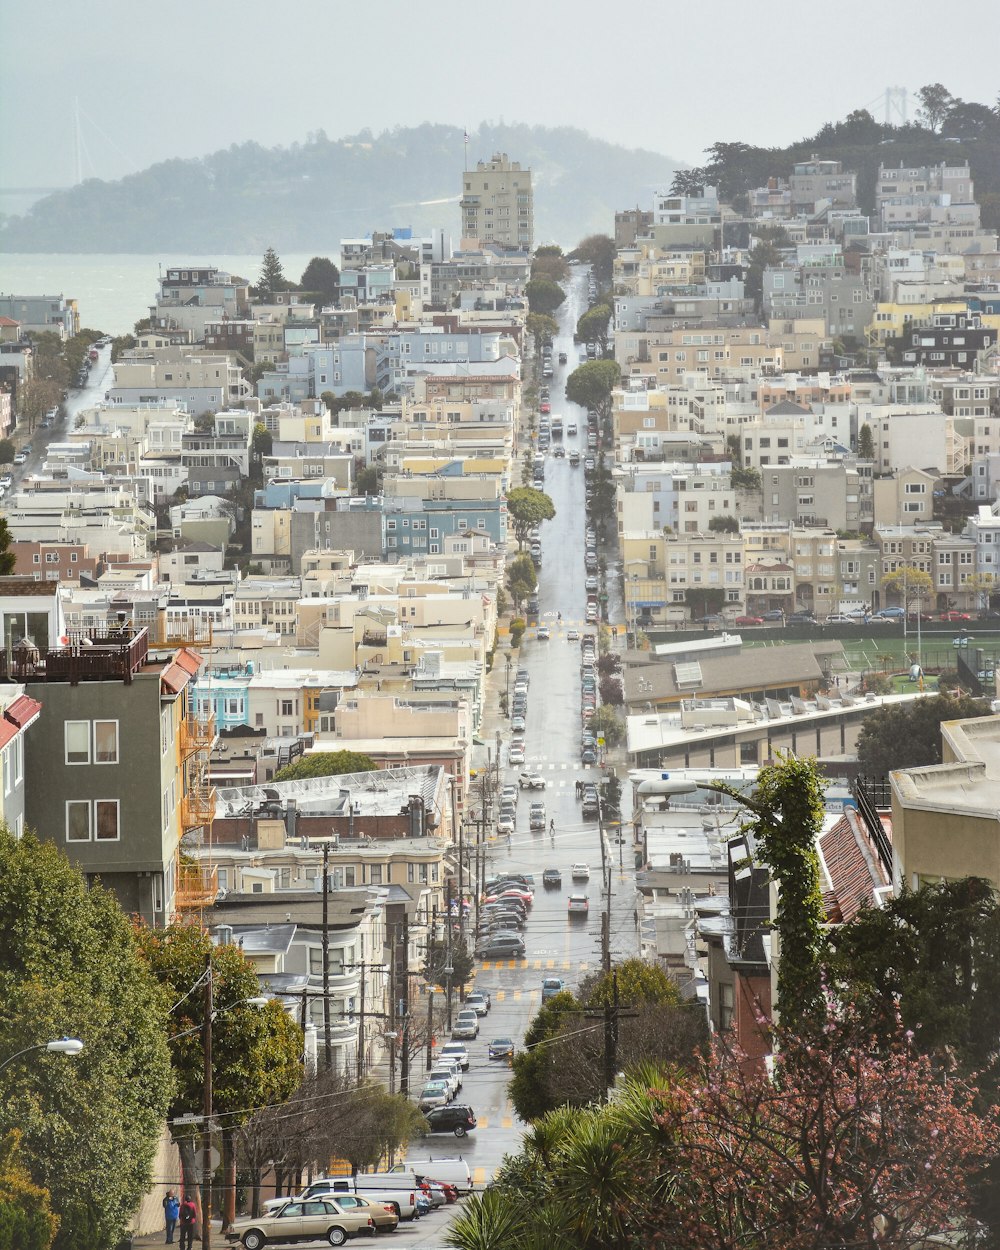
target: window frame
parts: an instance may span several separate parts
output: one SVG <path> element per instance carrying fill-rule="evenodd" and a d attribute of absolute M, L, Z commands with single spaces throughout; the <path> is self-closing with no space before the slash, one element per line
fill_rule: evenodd
<path fill-rule="evenodd" d="M 71 720 L 67 719 L 64 723 L 64 764 L 69 767 L 88 766 L 92 763 L 91 721 L 87 720 Z M 86 759 L 70 759 L 69 737 L 71 727 L 84 726 L 86 731 Z"/>

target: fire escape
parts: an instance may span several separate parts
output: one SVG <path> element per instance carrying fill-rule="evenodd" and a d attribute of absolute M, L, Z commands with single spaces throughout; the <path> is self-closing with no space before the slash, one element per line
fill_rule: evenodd
<path fill-rule="evenodd" d="M 214 714 L 201 715 L 188 713 L 180 722 L 179 743 L 182 789 L 180 812 L 181 836 L 201 829 L 203 846 L 211 846 L 211 828 L 215 810 L 215 790 L 209 779 L 210 755 L 217 735 Z M 178 853 L 176 905 L 178 911 L 200 910 L 214 902 L 218 889 L 217 869 L 209 863 L 187 861 L 179 849 Z"/>

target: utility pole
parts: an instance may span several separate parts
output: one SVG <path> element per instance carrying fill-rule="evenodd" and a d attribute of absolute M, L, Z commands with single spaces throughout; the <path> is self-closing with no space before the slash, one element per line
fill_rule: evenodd
<path fill-rule="evenodd" d="M 393 923 L 390 934 L 389 949 L 390 964 L 389 973 L 389 1093 L 395 1093 L 395 1068 L 396 1046 L 397 1012 L 397 946 L 396 927 Z"/>
<path fill-rule="evenodd" d="M 203 1190 L 202 1203 L 202 1250 L 210 1250 L 211 1241 L 212 1185 L 212 1165 L 211 1154 L 213 1102 L 212 1033 L 214 1006 L 214 996 L 212 954 L 212 949 L 206 954 L 206 976 L 204 996 L 204 1016 L 202 1032 L 203 1054 L 203 1108 L 202 1173 Z"/>
<path fill-rule="evenodd" d="M 409 1027 L 409 1013 L 410 1009 L 409 996 L 408 951 L 408 920 L 404 911 L 401 922 L 402 978 L 401 990 L 402 1026 L 400 1063 L 400 1093 L 405 1097 L 409 1097 L 409 1068 L 410 1064 L 409 1047 L 410 1032 Z"/>
<path fill-rule="evenodd" d="M 428 1007 L 426 1029 L 426 1070 L 430 1071 L 433 1066 L 433 1020 L 434 986 L 432 979 L 434 975 L 434 966 L 432 959 L 435 945 L 437 921 L 437 909 L 435 904 L 432 910 L 432 918 L 427 959 L 427 972 L 431 975 L 426 977 L 427 985 Z"/>
<path fill-rule="evenodd" d="M 361 977 L 360 984 L 359 1039 L 358 1044 L 356 1070 L 357 1079 L 360 1084 L 364 1074 L 365 1034 L 365 978 L 367 965 L 363 959 L 360 964 Z"/>
<path fill-rule="evenodd" d="M 618 996 L 617 973 L 612 972 L 612 1002 L 604 1006 L 604 1074 L 606 1090 L 610 1091 L 616 1078 L 618 1033 L 619 1000 Z"/>
<path fill-rule="evenodd" d="M 447 893 L 447 915 L 446 968 L 446 994 L 447 1028 L 449 1035 L 452 1027 L 452 972 L 447 971 L 454 968 L 453 951 L 452 891 L 449 878 Z M 461 913 L 461 896 L 459 902 L 459 910 Z"/>
<path fill-rule="evenodd" d="M 324 1067 L 327 1072 L 332 1071 L 332 1049 L 329 982 L 329 937 L 328 918 L 329 896 L 329 841 L 323 845 L 322 933 L 322 959 L 323 963 L 322 974 L 324 1037 Z"/>

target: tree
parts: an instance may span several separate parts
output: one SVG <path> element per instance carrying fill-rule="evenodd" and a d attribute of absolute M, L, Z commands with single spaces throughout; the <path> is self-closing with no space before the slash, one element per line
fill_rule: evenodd
<path fill-rule="evenodd" d="M 552 1045 L 559 1036 L 565 1017 L 578 1022 L 576 1000 L 570 992 L 563 992 L 556 995 L 543 1003 L 526 1031 L 523 1047 L 515 1053 L 512 1063 L 513 1074 L 509 1087 L 511 1101 L 519 1117 L 526 1122 L 536 1119 L 557 1105 L 548 1091 L 548 1076 L 557 1062 L 558 1051 Z"/>
<path fill-rule="evenodd" d="M 996 1119 L 975 1113 L 976 1088 L 958 1078 L 945 1079 L 915 1047 L 912 1036 L 898 1025 L 888 1043 L 871 1036 L 866 1023 L 851 1007 L 829 1003 L 816 1032 L 777 1029 L 773 1074 L 716 1044 L 701 1079 L 686 1086 L 673 1085 L 660 1118 L 683 1162 L 673 1201 L 657 1212 L 658 1234 L 692 1250 L 766 1246 L 770 1250 L 817 1250 L 828 1247 L 904 1250 L 924 1244 L 941 1230 L 970 1232 L 970 1178 L 984 1155 L 997 1148 Z"/>
<path fill-rule="evenodd" d="M 613 707 L 618 707 L 622 705 L 624 700 L 622 682 L 619 676 L 608 676 L 601 679 L 599 685 L 600 698 L 602 704 Z"/>
<path fill-rule="evenodd" d="M 236 1136 L 239 1126 L 259 1108 L 288 1100 L 302 1078 L 303 1033 L 276 998 L 261 1009 L 246 1002 L 260 993 L 256 969 L 238 945 L 214 945 L 211 936 L 196 924 L 175 924 L 163 929 L 142 931 L 140 937 L 148 966 L 176 1003 L 171 1018 L 176 1031 L 170 1035 L 170 1052 L 176 1091 L 171 1107 L 171 1121 L 202 1106 L 204 1062 L 201 1035 L 204 1023 L 205 995 L 201 990 L 209 968 L 213 986 L 212 1068 L 213 1109 L 221 1125 L 222 1160 L 225 1179 L 223 1221 L 226 1227 L 235 1216 Z M 194 1141 L 188 1128 L 172 1128 L 180 1150 L 185 1186 L 191 1186 L 194 1172 Z"/>
<path fill-rule="evenodd" d="M 815 759 L 784 754 L 774 763 L 761 768 L 751 798 L 732 788 L 720 786 L 751 814 L 743 827 L 753 833 L 759 858 L 766 865 L 777 890 L 774 929 L 780 941 L 776 1005 L 783 1023 L 791 1029 L 806 1030 L 822 1009 L 822 974 L 824 909 L 817 842 L 825 813 L 824 788 Z"/>
<path fill-rule="evenodd" d="M 591 265 L 599 281 L 610 283 L 617 249 L 613 238 L 606 234 L 593 234 L 584 237 L 571 255 L 583 263 Z"/>
<path fill-rule="evenodd" d="M 997 126 L 997 114 L 986 106 L 976 103 L 955 99 L 952 104 L 941 127 L 941 134 L 946 137 L 959 139 L 967 141 L 981 139 Z"/>
<path fill-rule="evenodd" d="M 363 468 L 356 474 L 355 486 L 358 493 L 370 496 L 378 495 L 380 488 L 380 483 L 378 470 L 374 464 Z"/>
<path fill-rule="evenodd" d="M 257 285 L 257 296 L 263 302 L 271 301 L 277 292 L 287 290 L 289 284 L 284 275 L 280 259 L 272 246 L 268 247 L 264 253 L 261 270 Z"/>
<path fill-rule="evenodd" d="M 917 115 L 918 122 L 934 132 L 939 131 L 956 101 L 949 91 L 940 83 L 932 83 L 921 88 L 916 92 L 920 105 Z"/>
<path fill-rule="evenodd" d="M 734 466 L 731 472 L 730 479 L 733 488 L 751 492 L 759 492 L 762 487 L 761 475 L 758 469 L 751 467 Z"/>
<path fill-rule="evenodd" d="M 531 265 L 531 279 L 546 279 L 553 282 L 559 282 L 565 279 L 568 272 L 567 263 L 561 248 L 557 245 L 543 245 L 535 250 Z"/>
<path fill-rule="evenodd" d="M 858 454 L 860 458 L 868 460 L 874 460 L 876 453 L 873 433 L 871 427 L 868 423 L 864 423 L 859 429 L 858 438 Z"/>
<path fill-rule="evenodd" d="M 328 258 L 315 256 L 311 259 L 302 274 L 299 286 L 301 291 L 319 296 L 320 304 L 333 304 L 339 296 L 340 272 L 336 265 Z"/>
<path fill-rule="evenodd" d="M 533 339 L 538 351 L 543 342 L 552 340 L 558 332 L 559 325 L 555 318 L 543 313 L 530 312 L 525 319 L 526 329 Z"/>
<path fill-rule="evenodd" d="M 12 464 L 16 452 L 16 448 L 14 442 L 9 438 L 0 439 L 0 464 Z"/>
<path fill-rule="evenodd" d="M 331 752 L 315 752 L 301 757 L 278 771 L 273 778 L 274 782 L 302 780 L 311 778 L 377 771 L 379 765 L 367 754 L 344 749 Z"/>
<path fill-rule="evenodd" d="M 608 346 L 608 330 L 612 314 L 612 308 L 607 304 L 597 304 L 584 313 L 577 322 L 576 335 L 581 342 L 596 342 L 602 354 L 606 353 Z"/>
<path fill-rule="evenodd" d="M 1000 584 L 996 574 L 983 572 L 970 574 L 966 579 L 964 585 L 966 592 L 977 595 L 977 606 L 979 611 L 983 612 L 989 609 L 991 598 L 1000 588 Z"/>
<path fill-rule="evenodd" d="M 565 300 L 565 293 L 559 284 L 547 278 L 533 278 L 526 283 L 525 292 L 528 299 L 530 312 L 551 315 Z"/>
<path fill-rule="evenodd" d="M 720 587 L 715 587 L 691 584 L 685 588 L 685 602 L 693 618 L 703 615 L 719 614 L 725 602 L 725 590 Z"/>
<path fill-rule="evenodd" d="M 612 360 L 594 360 L 582 364 L 569 375 L 566 384 L 566 393 L 567 399 L 588 409 L 596 410 L 602 416 L 610 415 L 611 394 L 621 379 L 621 369 L 617 362 Z"/>
<path fill-rule="evenodd" d="M 858 739 L 857 752 L 859 767 L 863 773 L 881 778 L 894 770 L 919 767 L 940 763 L 942 759 L 940 726 L 943 722 L 988 715 L 990 711 L 989 702 L 966 697 L 939 696 L 925 697 L 905 706 L 883 707 L 865 717 Z"/>
<path fill-rule="evenodd" d="M 475 970 L 475 963 L 466 943 L 456 937 L 454 941 L 438 938 L 433 939 L 427 951 L 425 970 L 425 977 L 432 984 L 446 990 L 466 984 L 471 978 Z M 449 966 L 452 970 L 450 974 L 446 971 Z"/>
<path fill-rule="evenodd" d="M 555 508 L 550 497 L 543 492 L 531 487 L 518 487 L 508 492 L 507 499 L 507 511 L 513 525 L 514 533 L 519 545 L 522 549 L 530 531 L 542 522 L 554 518 Z"/>
<path fill-rule="evenodd" d="M 14 573 L 16 562 L 16 554 L 9 549 L 12 539 L 7 522 L 6 517 L 0 515 L 0 575 L 8 576 Z"/>
<path fill-rule="evenodd" d="M 739 520 L 735 517 L 730 515 L 723 515 L 710 518 L 709 523 L 709 532 L 732 533 L 740 533 L 740 527 Z"/>
<path fill-rule="evenodd" d="M 0 1070 L 0 1140 L 16 1129 L 21 1134 L 20 1153 L 34 1183 L 48 1191 L 59 1225 L 55 1250 L 86 1250 L 119 1243 L 128 1220 L 151 1183 L 152 1162 L 174 1088 L 165 1033 L 168 1002 L 143 961 L 134 928 L 111 893 L 86 881 L 58 848 L 27 833 L 17 841 L 4 827 L 0 829 L 0 1001 L 0 1055 L 7 1057 L 58 1036 L 78 1036 L 86 1045 L 77 1059 L 34 1051 Z"/>
<path fill-rule="evenodd" d="M 763 276 L 766 269 L 781 264 L 782 256 L 776 245 L 768 239 L 763 239 L 750 250 L 748 257 L 748 264 L 745 275 L 745 296 L 753 300 L 756 311 L 760 313 L 763 307 Z"/>
<path fill-rule="evenodd" d="M 589 726 L 590 731 L 597 737 L 603 737 L 607 745 L 612 748 L 617 747 L 624 740 L 625 734 L 624 725 L 612 707 L 603 705 L 596 708 L 590 721 Z"/>
<path fill-rule="evenodd" d="M 704 188 L 709 180 L 705 168 L 692 168 L 685 170 L 676 169 L 670 188 L 671 196 L 700 197 L 704 195 Z"/>
<path fill-rule="evenodd" d="M 507 567 L 506 579 L 515 607 L 519 611 L 522 603 L 533 593 L 537 586 L 537 576 L 533 561 L 528 555 L 521 554 L 515 557 Z"/>
<path fill-rule="evenodd" d="M 21 1134 L 16 1130 L 8 1133 L 0 1142 L 0 1250 L 50 1250 L 58 1227 L 58 1218 L 52 1213 L 49 1194 L 44 1188 L 35 1184 L 20 1158 L 20 1146 Z"/>
<path fill-rule="evenodd" d="M 908 564 L 898 568 L 883 578 L 882 587 L 898 595 L 903 601 L 902 605 L 907 612 L 914 608 L 919 611 L 922 604 L 930 598 L 933 592 L 933 579 L 928 572 L 912 564 Z"/>

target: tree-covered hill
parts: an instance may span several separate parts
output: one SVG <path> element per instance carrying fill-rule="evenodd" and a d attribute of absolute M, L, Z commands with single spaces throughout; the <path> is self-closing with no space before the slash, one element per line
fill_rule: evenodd
<path fill-rule="evenodd" d="M 194 251 L 261 252 L 267 244 L 286 251 L 335 248 L 339 238 L 409 224 L 419 233 L 441 225 L 457 240 L 459 229 L 458 201 L 464 157 L 463 131 L 457 127 L 427 124 L 330 140 L 322 131 L 288 147 L 266 148 L 249 141 L 198 159 L 168 160 L 115 182 L 91 180 L 39 200 L 25 216 L 6 219 L 0 237 L 4 251 L 101 252 Z M 574 128 L 484 124 L 469 138 L 469 164 L 502 150 L 534 171 L 536 240 L 557 240 L 570 247 L 587 233 L 610 231 L 614 208 L 649 201 L 655 188 L 668 186 L 678 163 L 666 156 L 607 143 Z"/>

